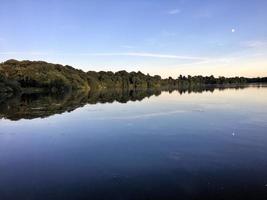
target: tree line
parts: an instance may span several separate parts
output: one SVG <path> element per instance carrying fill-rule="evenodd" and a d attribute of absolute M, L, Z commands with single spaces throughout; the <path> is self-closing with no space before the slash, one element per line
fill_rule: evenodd
<path fill-rule="evenodd" d="M 201 76 L 183 76 L 181 75 L 175 78 L 170 77 L 168 78 L 163 78 L 158 75 L 154 76 L 140 72 L 128 72 L 124 70 L 116 72 L 107 71 L 90 71 L 86 72 L 79 70 L 67 65 L 63 66 L 63 65 L 49 63 L 41 61 L 25 61 L 9 60 L 0 64 L 0 92 L 20 91 L 26 88 L 29 91 L 42 91 L 57 92 L 69 90 L 90 90 L 113 89 L 129 90 L 173 88 L 194 86 L 213 85 L 238 84 L 255 83 L 267 83 L 267 77 L 261 78 L 232 77 L 228 78 L 227 77 Z"/>

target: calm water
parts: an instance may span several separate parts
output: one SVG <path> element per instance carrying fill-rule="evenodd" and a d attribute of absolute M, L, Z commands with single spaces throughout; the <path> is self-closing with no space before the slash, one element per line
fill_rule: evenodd
<path fill-rule="evenodd" d="M 69 200 L 90 199 L 125 200 L 132 199 L 136 200 L 161 199 L 231 199 L 267 199 L 267 87 L 248 87 L 239 89 L 231 88 L 222 90 L 216 89 L 201 91 L 195 90 L 190 92 L 182 91 L 141 93 L 118 93 L 59 96 L 22 96 L 18 98 L 8 98 L 0 101 L 0 161 L 0 200 Z"/>

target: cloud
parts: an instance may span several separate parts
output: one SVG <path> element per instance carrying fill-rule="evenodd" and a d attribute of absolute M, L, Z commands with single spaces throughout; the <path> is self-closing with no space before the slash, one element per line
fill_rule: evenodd
<path fill-rule="evenodd" d="M 127 53 L 88 53 L 80 54 L 78 55 L 89 56 L 126 56 L 139 57 L 143 57 L 160 58 L 172 59 L 187 60 L 204 60 L 209 59 L 204 57 L 186 56 L 182 55 L 166 54 L 161 54 L 145 52 L 129 52 Z"/>
<path fill-rule="evenodd" d="M 178 65 L 188 65 L 197 64 L 195 65 L 209 63 L 214 61 L 214 59 L 206 57 L 202 57 L 186 55 L 165 54 L 156 53 L 144 52 L 126 52 L 128 53 L 121 52 L 109 53 L 111 52 L 103 53 L 67 53 L 47 52 L 37 52 L 33 51 L 25 52 L 15 52 L 9 51 L 11 52 L 0 52 L 0 55 L 11 56 L 39 56 L 41 60 L 42 55 L 43 56 L 48 56 L 53 55 L 51 56 L 69 57 L 67 56 L 76 57 L 123 57 L 121 56 L 130 57 L 145 58 L 166 59 L 171 59 L 176 60 L 181 63 Z"/>
<path fill-rule="evenodd" d="M 135 47 L 131 45 L 121 45 L 122 48 L 129 49 L 134 49 Z"/>
<path fill-rule="evenodd" d="M 168 13 L 169 15 L 173 15 L 178 14 L 182 11 L 179 9 L 172 9 L 174 10 L 169 10 Z"/>
<path fill-rule="evenodd" d="M 173 110 L 171 111 L 159 112 L 147 113 L 135 115 L 127 116 L 119 116 L 103 117 L 94 117 L 93 121 L 94 120 L 126 120 L 143 119 L 148 119 L 156 117 L 172 115 L 183 113 L 189 112 L 185 110 Z"/>
<path fill-rule="evenodd" d="M 241 46 L 249 48 L 258 48 L 267 47 L 267 41 L 255 40 L 253 41 L 246 41 L 241 43 Z"/>
<path fill-rule="evenodd" d="M 47 52 L 39 52 L 35 51 L 23 52 L 10 51 L 8 52 L 0 52 L 0 55 L 17 56 L 50 56 L 48 55 L 57 56 L 63 56 L 68 57 L 66 56 L 91 57 L 123 57 L 121 56 L 130 57 L 141 57 L 145 58 L 166 59 L 172 59 L 183 62 L 186 61 L 188 65 L 189 64 L 195 64 L 202 63 L 200 64 L 212 62 L 214 59 L 206 57 L 202 57 L 186 55 L 165 54 L 158 53 L 144 52 L 119 52 L 111 53 L 113 52 L 95 53 L 67 53 Z"/>

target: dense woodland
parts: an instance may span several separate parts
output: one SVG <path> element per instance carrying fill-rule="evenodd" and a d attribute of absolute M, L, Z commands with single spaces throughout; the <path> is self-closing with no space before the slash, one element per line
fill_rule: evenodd
<path fill-rule="evenodd" d="M 25 61 L 9 60 L 0 64 L 0 93 L 18 92 L 22 91 L 31 92 L 59 92 L 73 90 L 88 90 L 115 89 L 129 90 L 148 89 L 175 88 L 193 86 L 212 85 L 239 84 L 252 83 L 262 83 L 267 82 L 267 77 L 261 78 L 256 78 L 234 77 L 230 78 L 222 77 L 215 78 L 214 76 L 180 76 L 176 78 L 171 77 L 164 79 L 157 75 L 153 76 L 139 72 L 133 72 L 119 71 L 114 73 L 110 71 L 106 72 L 102 71 L 98 72 L 92 71 L 86 72 L 79 70 L 67 65 L 65 66 L 57 64 L 53 64 L 41 61 Z"/>

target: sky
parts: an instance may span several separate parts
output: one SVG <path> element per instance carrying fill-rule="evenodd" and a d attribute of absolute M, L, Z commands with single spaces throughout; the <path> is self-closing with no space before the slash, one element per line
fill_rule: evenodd
<path fill-rule="evenodd" d="M 10 59 L 25 60 L 40 60 L 72 66 L 86 71 L 90 70 L 101 71 L 99 70 L 112 71 L 124 70 L 131 71 L 140 71 L 153 75 L 158 74 L 164 77 L 172 76 L 176 78 L 179 74 L 188 75 L 242 76 L 252 77 L 261 76 L 267 76 L 267 0 L 261 0 L 118 0 L 0 0 L 0 62 Z"/>

